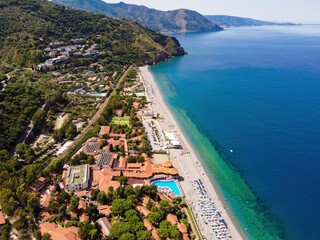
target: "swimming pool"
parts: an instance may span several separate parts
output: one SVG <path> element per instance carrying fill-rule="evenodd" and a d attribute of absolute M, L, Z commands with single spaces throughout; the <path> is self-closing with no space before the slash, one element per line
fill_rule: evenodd
<path fill-rule="evenodd" d="M 170 188 L 173 193 L 177 196 L 181 196 L 181 193 L 179 188 L 175 180 L 160 180 L 152 182 L 152 184 L 158 187 L 166 187 Z"/>
<path fill-rule="evenodd" d="M 105 97 L 106 95 L 106 93 L 93 93 L 88 95 L 91 95 L 89 96 L 96 97 Z"/>

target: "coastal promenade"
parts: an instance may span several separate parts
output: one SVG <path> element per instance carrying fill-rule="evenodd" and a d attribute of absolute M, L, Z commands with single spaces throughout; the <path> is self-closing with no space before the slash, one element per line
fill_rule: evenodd
<path fill-rule="evenodd" d="M 140 69 L 141 77 L 146 89 L 147 99 L 150 102 L 149 106 L 155 114 L 159 116 L 158 124 L 160 125 L 162 131 L 171 131 L 177 138 L 181 145 L 182 149 L 169 149 L 169 153 L 170 159 L 175 167 L 179 169 L 179 175 L 183 178 L 180 182 L 186 200 L 195 218 L 203 239 L 244 239 L 234 222 L 231 219 L 221 199 L 203 168 L 199 159 L 190 145 L 187 140 L 169 109 L 164 102 L 162 96 L 158 87 L 147 67 L 141 67 Z"/>

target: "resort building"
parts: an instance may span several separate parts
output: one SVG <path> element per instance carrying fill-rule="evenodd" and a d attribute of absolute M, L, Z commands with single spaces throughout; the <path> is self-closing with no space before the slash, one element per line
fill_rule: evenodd
<path fill-rule="evenodd" d="M 99 133 L 99 137 L 102 138 L 104 137 L 102 136 L 109 135 L 110 131 L 111 126 L 110 128 L 110 126 L 101 126 L 100 132 Z"/>
<path fill-rule="evenodd" d="M 178 223 L 178 219 L 176 215 L 170 213 L 168 214 L 166 219 L 173 225 L 176 225 Z"/>
<path fill-rule="evenodd" d="M 83 152 L 86 154 L 90 155 L 94 155 L 98 152 L 100 148 L 101 140 L 97 138 L 93 138 L 89 140 L 88 140 L 85 144 L 83 148 Z"/>
<path fill-rule="evenodd" d="M 92 167 L 91 172 L 92 173 L 90 179 L 92 184 L 91 185 L 92 188 L 94 189 L 98 189 L 101 191 L 109 192 L 108 191 L 108 190 L 111 185 L 114 189 L 118 189 L 120 187 L 120 183 L 117 181 L 113 180 L 113 177 L 118 176 L 120 176 L 120 172 L 116 173 L 111 169 L 109 168 L 104 168 L 102 169 L 98 168 L 93 168 Z"/>
<path fill-rule="evenodd" d="M 73 190 L 77 191 L 85 189 L 87 189 L 89 186 L 90 172 L 89 165 L 85 164 L 87 165 L 82 165 L 70 167 L 70 165 L 67 169 L 63 174 L 63 178 L 65 179 L 65 185 L 68 190 Z"/>
<path fill-rule="evenodd" d="M 161 239 L 158 235 L 156 231 L 156 229 L 153 229 L 151 233 L 152 235 L 151 239 L 152 238 L 154 240 L 161 240 Z"/>
<path fill-rule="evenodd" d="M 169 141 L 171 146 L 169 147 L 176 149 L 181 149 L 182 147 L 181 148 L 181 143 L 179 142 L 174 133 L 168 131 L 164 131 L 165 136 Z"/>
<path fill-rule="evenodd" d="M 146 217 L 152 212 L 145 207 L 143 206 L 136 206 L 136 210 L 140 213 Z"/>
<path fill-rule="evenodd" d="M 97 221 L 101 227 L 102 232 L 105 237 L 109 236 L 110 231 L 111 227 L 112 227 L 110 223 L 106 217 L 102 217 L 104 218 L 101 218 Z"/>
<path fill-rule="evenodd" d="M 80 239 L 77 235 L 79 228 L 73 226 L 68 228 L 64 228 L 54 223 L 46 222 L 39 224 L 39 228 L 42 234 L 47 233 L 49 233 L 51 236 L 51 240 L 80 240 Z"/>
<path fill-rule="evenodd" d="M 116 161 L 118 157 L 118 154 L 107 152 L 109 151 L 100 151 L 95 157 L 96 161 L 96 165 L 100 167 L 107 167 L 111 168 L 113 165 L 114 161 Z"/>
<path fill-rule="evenodd" d="M 107 205 L 99 205 L 98 208 L 99 214 L 102 214 L 106 216 L 107 217 L 109 217 L 110 216 L 112 211 L 111 210 L 111 206 Z"/>
<path fill-rule="evenodd" d="M 154 227 L 153 226 L 148 219 L 143 219 L 143 221 L 144 225 L 147 230 L 147 231 L 151 231 Z"/>

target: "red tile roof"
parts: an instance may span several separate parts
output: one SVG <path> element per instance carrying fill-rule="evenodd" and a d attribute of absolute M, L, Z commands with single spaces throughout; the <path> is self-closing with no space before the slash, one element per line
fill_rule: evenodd
<path fill-rule="evenodd" d="M 176 225 L 174 224 L 178 223 L 178 219 L 176 215 L 169 213 L 171 214 L 168 214 L 166 219 L 171 222 L 172 225 Z"/>
<path fill-rule="evenodd" d="M 87 209 L 87 205 L 85 201 L 82 199 L 81 198 L 78 205 L 78 209 L 81 209 L 86 210 Z"/>
<path fill-rule="evenodd" d="M 133 102 L 132 104 L 133 108 L 138 109 L 140 105 L 140 103 L 138 102 Z"/>
<path fill-rule="evenodd" d="M 180 232 L 183 234 L 188 232 L 186 225 L 182 223 L 178 223 L 177 226 Z"/>
<path fill-rule="evenodd" d="M 161 239 L 156 232 L 156 231 L 154 228 L 151 233 L 152 233 L 152 239 L 157 240 L 161 240 Z"/>
<path fill-rule="evenodd" d="M 149 196 L 146 195 L 142 197 L 143 206 L 144 204 L 146 206 L 150 200 L 156 207 L 158 207 L 159 209 L 160 205 L 160 204 L 149 197 Z"/>
<path fill-rule="evenodd" d="M 151 213 L 146 207 L 142 206 L 136 206 L 137 211 L 141 213 L 145 216 L 147 216 Z"/>
<path fill-rule="evenodd" d="M 6 223 L 3 215 L 2 211 L 0 211 L 0 225 L 2 225 Z"/>
<path fill-rule="evenodd" d="M 183 234 L 183 240 L 190 240 L 190 239 L 188 235 L 189 234 Z"/>
<path fill-rule="evenodd" d="M 151 231 L 153 229 L 153 225 L 148 221 L 150 220 L 144 219 L 143 221 L 144 225 L 148 231 Z"/>
<path fill-rule="evenodd" d="M 100 214 L 103 214 L 108 217 L 111 213 L 111 206 L 105 205 L 100 205 L 99 207 L 98 205 L 98 210 Z"/>
<path fill-rule="evenodd" d="M 42 223 L 39 225 L 41 233 L 44 234 L 44 233 L 48 233 L 51 235 L 51 239 L 54 240 L 80 240 L 80 239 L 77 235 L 79 228 L 75 227 L 63 228 L 54 223 L 44 222 L 46 223 Z"/>
<path fill-rule="evenodd" d="M 99 136 L 108 135 L 110 132 L 110 128 L 112 127 L 108 126 L 101 126 L 100 133 L 99 131 Z"/>
<path fill-rule="evenodd" d="M 80 222 L 85 222 L 85 221 L 89 220 L 89 216 L 87 216 L 84 212 L 80 217 L 80 219 L 79 217 Z"/>

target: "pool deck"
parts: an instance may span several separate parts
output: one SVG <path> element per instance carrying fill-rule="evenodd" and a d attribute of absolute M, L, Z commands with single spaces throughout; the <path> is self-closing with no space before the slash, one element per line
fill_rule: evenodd
<path fill-rule="evenodd" d="M 158 182 L 163 182 L 161 183 L 170 182 L 174 181 L 179 192 L 179 194 L 178 196 L 175 192 L 170 186 L 164 185 L 164 187 L 168 187 L 177 197 L 181 197 L 184 198 L 185 196 L 185 195 L 179 181 L 177 180 L 171 179 L 167 179 L 169 180 L 157 180 L 151 183 L 153 184 L 157 186 L 158 187 L 161 187 L 156 185 L 156 184 L 153 183 Z"/>

